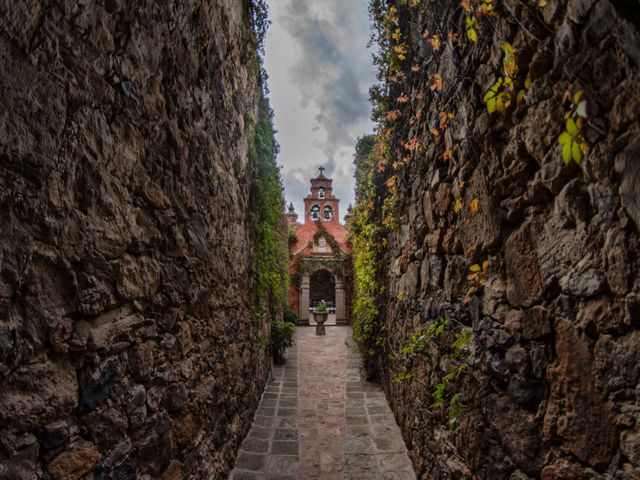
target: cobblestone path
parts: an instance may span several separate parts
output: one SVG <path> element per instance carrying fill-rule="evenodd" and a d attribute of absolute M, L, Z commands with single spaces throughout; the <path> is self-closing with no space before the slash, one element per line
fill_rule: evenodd
<path fill-rule="evenodd" d="M 352 480 L 414 480 L 415 476 L 397 425 L 380 387 L 362 380 L 360 376 L 360 359 L 351 336 L 350 327 L 327 327 L 327 336 L 317 337 L 314 328 L 298 327 L 296 333 L 296 345 L 287 352 L 287 364 L 274 370 L 274 380 L 269 383 L 264 393 L 251 430 L 241 446 L 230 480 L 291 480 L 295 479 Z"/>

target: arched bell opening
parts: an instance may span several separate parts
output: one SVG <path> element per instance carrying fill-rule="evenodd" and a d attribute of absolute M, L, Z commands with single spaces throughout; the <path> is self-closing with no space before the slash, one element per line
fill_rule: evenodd
<path fill-rule="evenodd" d="M 319 221 L 320 219 L 320 206 L 316 205 L 315 205 L 311 207 L 310 212 L 310 217 L 312 221 Z"/>

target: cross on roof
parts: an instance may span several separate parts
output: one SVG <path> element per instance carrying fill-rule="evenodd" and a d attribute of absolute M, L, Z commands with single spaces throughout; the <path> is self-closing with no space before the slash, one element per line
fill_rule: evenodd
<path fill-rule="evenodd" d="M 320 174 L 321 175 L 323 175 L 323 171 L 325 170 L 325 167 L 321 166 L 320 168 L 319 166 Z"/>

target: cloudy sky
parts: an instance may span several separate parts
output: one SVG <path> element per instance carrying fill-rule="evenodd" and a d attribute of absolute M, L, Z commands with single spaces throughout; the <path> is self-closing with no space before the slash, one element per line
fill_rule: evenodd
<path fill-rule="evenodd" d="M 325 175 L 333 178 L 334 194 L 341 199 L 341 222 L 349 203 L 353 203 L 353 156 L 356 139 L 374 128 L 370 120 L 371 107 L 368 100 L 368 89 L 375 79 L 371 50 L 366 47 L 371 32 L 367 10 L 368 0 L 269 0 L 271 26 L 267 37 L 265 63 L 269 77 L 270 101 L 275 113 L 275 125 L 281 149 L 278 161 L 281 165 L 287 203 L 293 202 L 301 222 L 303 218 L 303 198 L 309 193 L 309 179 L 317 174 L 319 165 L 326 167 Z"/>

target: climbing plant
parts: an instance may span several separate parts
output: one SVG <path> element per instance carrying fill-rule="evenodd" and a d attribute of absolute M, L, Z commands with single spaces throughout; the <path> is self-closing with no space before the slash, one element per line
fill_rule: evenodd
<path fill-rule="evenodd" d="M 267 99 L 262 95 L 259 106 L 257 118 L 247 118 L 247 134 L 249 141 L 249 153 L 251 168 L 250 213 L 249 220 L 254 244 L 251 253 L 251 273 L 250 277 L 255 297 L 254 318 L 259 322 L 268 311 L 273 318 L 285 300 L 288 283 L 288 251 L 287 247 L 288 233 L 282 222 L 282 214 L 284 203 L 280 173 L 276 161 L 278 146 L 275 140 L 272 118 L 273 114 Z"/>
<path fill-rule="evenodd" d="M 503 76 L 498 77 L 496 81 L 483 96 L 483 100 L 486 105 L 488 113 L 492 113 L 497 112 L 506 117 L 508 111 L 514 104 L 514 96 L 516 101 L 515 106 L 520 107 L 531 84 L 531 77 L 526 77 L 523 81 L 518 75 L 519 71 L 514 50 L 510 43 L 504 42 L 501 47 L 503 54 L 502 68 Z"/>
<path fill-rule="evenodd" d="M 447 351 L 444 374 L 437 376 L 437 382 L 432 385 L 431 398 L 432 396 L 431 410 L 446 413 L 448 426 L 453 429 L 457 428 L 460 416 L 464 410 L 461 387 L 463 375 L 468 369 L 466 358 L 469 346 L 473 340 L 472 330 L 449 317 L 444 316 L 430 322 L 424 327 L 417 330 L 412 334 L 409 340 L 392 359 L 396 361 L 396 367 L 403 370 L 393 376 L 394 381 L 399 382 L 411 381 L 416 378 L 416 373 L 409 368 L 417 358 L 424 357 L 428 342 L 437 342 L 441 348 Z"/>
<path fill-rule="evenodd" d="M 387 188 L 385 172 L 379 168 L 379 136 L 366 136 L 358 140 L 355 157 L 356 205 L 350 227 L 353 249 L 354 288 L 353 317 L 354 336 L 369 357 L 375 355 L 382 342 L 382 329 L 380 306 L 383 302 L 385 291 L 381 281 L 384 272 L 381 260 L 385 251 L 386 241 L 385 236 L 387 229 L 382 223 L 384 213 L 381 193 Z"/>
<path fill-rule="evenodd" d="M 559 136 L 558 141 L 562 146 L 562 156 L 565 164 L 569 164 L 572 161 L 579 165 L 583 157 L 587 152 L 587 147 L 586 142 L 582 133 L 583 119 L 587 119 L 587 103 L 583 98 L 583 90 L 578 90 L 573 96 L 567 95 L 571 101 L 570 109 L 565 115 L 565 131 Z"/>

